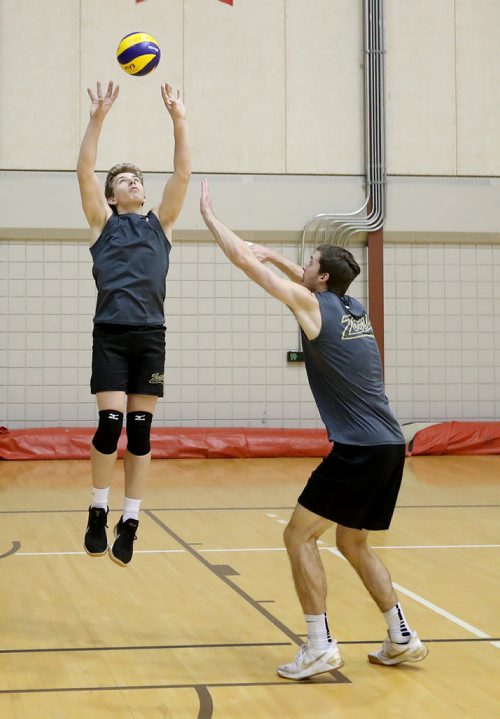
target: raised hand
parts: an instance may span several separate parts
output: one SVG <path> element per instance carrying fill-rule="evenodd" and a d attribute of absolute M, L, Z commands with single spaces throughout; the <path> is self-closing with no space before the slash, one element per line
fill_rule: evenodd
<path fill-rule="evenodd" d="M 186 115 L 186 110 L 183 102 L 180 98 L 180 92 L 178 89 L 174 98 L 172 86 L 166 83 L 161 86 L 161 94 L 166 107 L 173 120 L 180 119 L 185 119 Z"/>
<path fill-rule="evenodd" d="M 119 93 L 119 85 L 114 86 L 112 81 L 109 82 L 106 92 L 104 95 L 102 89 L 100 80 L 98 81 L 96 94 L 89 88 L 86 89 L 91 100 L 90 117 L 99 116 L 104 118 L 111 108 Z"/>
<path fill-rule="evenodd" d="M 201 184 L 200 210 L 203 217 L 207 216 L 213 212 L 207 179 L 203 178 Z"/>

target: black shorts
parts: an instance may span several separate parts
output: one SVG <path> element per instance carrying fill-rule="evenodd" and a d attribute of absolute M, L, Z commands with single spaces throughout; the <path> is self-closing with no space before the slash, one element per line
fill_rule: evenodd
<path fill-rule="evenodd" d="M 105 391 L 122 391 L 128 394 L 139 394 L 163 397 L 163 389 L 165 358 L 165 327 L 161 326 L 144 327 L 104 324 L 94 324 L 93 336 L 91 390 L 92 394 Z"/>
<path fill-rule="evenodd" d="M 381 530 L 388 529 L 392 518 L 402 478 L 405 458 L 405 445 L 382 445 L 360 446 L 335 443 L 332 451 L 313 472 L 298 501 L 303 507 L 316 514 L 346 527 L 370 530 Z"/>

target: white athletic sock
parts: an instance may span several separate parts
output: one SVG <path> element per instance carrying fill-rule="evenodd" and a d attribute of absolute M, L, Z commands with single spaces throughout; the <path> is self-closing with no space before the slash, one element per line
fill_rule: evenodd
<path fill-rule="evenodd" d="M 304 615 L 307 627 L 307 634 L 309 643 L 314 649 L 323 650 L 328 649 L 332 642 L 328 624 L 327 613 L 316 615 Z"/>
<path fill-rule="evenodd" d="M 398 603 L 389 610 L 383 613 L 388 627 L 390 637 L 393 642 L 400 644 L 409 643 L 411 636 L 411 630 L 407 622 L 399 603 Z"/>
<path fill-rule="evenodd" d="M 109 487 L 105 488 L 98 488 L 92 487 L 92 497 L 91 506 L 95 508 L 102 508 L 106 510 L 108 509 L 108 503 Z"/>
<path fill-rule="evenodd" d="M 127 497 L 124 498 L 123 520 L 124 522 L 129 519 L 133 519 L 138 520 L 139 516 L 139 512 L 142 499 L 134 499 Z"/>

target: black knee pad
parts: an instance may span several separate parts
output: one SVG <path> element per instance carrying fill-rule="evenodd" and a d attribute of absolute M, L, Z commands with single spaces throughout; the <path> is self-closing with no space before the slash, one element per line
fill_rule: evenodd
<path fill-rule="evenodd" d="M 94 447 L 103 454 L 111 454 L 116 451 L 123 424 L 123 413 L 115 410 L 103 410 L 99 412 L 99 422 L 98 427 L 92 441 Z"/>
<path fill-rule="evenodd" d="M 150 451 L 150 433 L 153 415 L 152 413 L 140 411 L 127 412 L 127 423 L 126 428 L 128 441 L 127 448 L 130 453 L 139 456 L 147 455 Z"/>

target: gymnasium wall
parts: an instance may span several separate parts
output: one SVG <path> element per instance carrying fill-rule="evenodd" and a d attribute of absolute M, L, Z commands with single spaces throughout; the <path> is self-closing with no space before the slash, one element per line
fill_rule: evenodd
<path fill-rule="evenodd" d="M 165 426 L 193 426 L 316 427 L 320 425 L 302 365 L 286 365 L 286 351 L 299 348 L 296 324 L 290 312 L 232 268 L 212 243 L 183 241 L 174 246 L 167 298 L 168 353 L 164 400 L 158 405 L 157 420 Z M 385 250 L 386 330 L 386 391 L 401 422 L 464 419 L 494 420 L 500 413 L 500 246 L 410 243 L 403 245 L 388 243 Z M 85 243 L 72 241 L 16 241 L 0 243 L 2 270 L 8 264 L 10 277 L 1 284 L 8 292 L 0 298 L 2 321 L 0 360 L 5 380 L 0 388 L 0 418 L 10 428 L 30 426 L 87 426 L 95 422 L 95 404 L 89 393 L 90 337 L 95 296 L 90 274 L 90 256 Z M 355 282 L 352 293 L 366 301 L 366 287 L 363 279 Z M 362 266 L 362 276 L 366 278 L 365 249 L 354 246 L 353 251 Z M 294 258 L 295 246 L 278 242 L 275 247 Z"/>
<path fill-rule="evenodd" d="M 213 244 L 184 241 L 173 248 L 168 284 L 167 315 L 167 368 L 165 382 L 165 399 L 159 403 L 156 415 L 158 423 L 168 426 L 192 426 L 313 427 L 320 426 L 302 365 L 286 366 L 286 350 L 298 350 L 297 325 L 290 312 L 233 268 Z M 95 423 L 95 402 L 89 391 L 92 317 L 95 303 L 93 282 L 89 279 L 90 265 L 88 248 L 81 242 L 17 242 L 0 244 L 3 257 L 7 255 L 12 274 L 8 282 L 9 296 L 5 301 L 9 310 L 5 338 L 8 349 L 2 352 L 2 366 L 7 365 L 7 385 L 0 388 L 3 394 L 0 415 L 9 428 L 29 426 L 89 426 Z M 286 253 L 293 252 L 293 247 L 276 245 Z M 361 282 L 358 294 L 364 296 Z"/>
<path fill-rule="evenodd" d="M 157 413 L 159 423 L 176 426 L 320 426 L 302 366 L 286 365 L 285 352 L 298 346 L 296 323 L 287 311 L 232 269 L 211 241 L 198 214 L 199 177 L 209 175 L 217 214 L 248 239 L 271 243 L 296 259 L 303 226 L 315 213 L 357 209 L 363 202 L 362 1 L 350 0 L 235 0 L 233 9 L 215 0 L 149 0 L 139 5 L 130 0 L 0 0 L 0 423 L 12 427 L 94 424 L 96 413 L 88 388 L 94 291 L 85 222 L 80 206 L 74 167 L 88 115 L 87 87 L 99 79 L 120 81 L 121 94 L 103 130 L 97 168 L 102 172 L 122 158 L 137 162 L 146 172 L 147 203 L 159 201 L 165 172 L 171 170 L 172 144 L 170 121 L 160 99 L 159 83 L 167 79 L 185 95 L 193 141 L 193 180 L 174 238 L 167 304 L 168 348 L 166 396 Z M 388 215 L 385 229 L 386 389 L 401 422 L 498 418 L 500 409 L 498 328 L 500 257 L 500 64 L 500 4 L 494 0 L 386 0 L 388 195 Z M 116 65 L 114 49 L 121 36 L 138 28 L 154 33 L 164 52 L 160 68 L 148 78 L 128 78 Z M 352 249 L 364 270 L 351 291 L 366 302 L 366 251 L 359 240 Z"/>
<path fill-rule="evenodd" d="M 148 171 L 163 171 L 171 166 L 168 120 L 159 95 L 159 82 L 168 80 L 186 96 L 194 141 L 194 168 L 200 172 L 320 174 L 359 174 L 363 168 L 362 0 L 235 0 L 233 9 L 214 0 L 148 0 L 138 6 L 131 0 L 1 0 L 0 9 L 1 165 L 6 169 L 73 171 L 88 112 L 87 86 L 110 79 L 121 84 L 121 97 L 107 121 L 98 166 L 105 171 L 120 158 L 129 158 Z M 498 116 L 500 101 L 500 70 L 498 59 L 500 4 L 494 0 L 386 0 L 388 139 L 389 174 L 456 175 L 499 175 Z M 146 78 L 129 78 L 116 64 L 115 49 L 122 36 L 138 28 L 154 33 L 164 53 L 159 69 Z"/>

